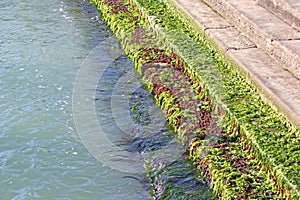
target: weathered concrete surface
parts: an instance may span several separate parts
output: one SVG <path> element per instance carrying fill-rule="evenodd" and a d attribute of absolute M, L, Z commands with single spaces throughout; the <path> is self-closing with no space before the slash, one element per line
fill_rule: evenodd
<path fill-rule="evenodd" d="M 242 70 L 247 74 L 248 80 L 256 85 L 264 98 L 277 110 L 289 119 L 295 127 L 300 128 L 300 32 L 265 8 L 261 6 L 254 0 L 243 1 L 239 0 L 169 0 L 173 3 L 189 17 L 193 20 L 198 27 L 210 38 L 215 42 L 220 50 L 224 51 L 227 56 L 233 61 L 239 65 Z M 288 1 L 295 2 L 291 0 Z"/>
<path fill-rule="evenodd" d="M 275 14 L 276 14 L 284 20 L 286 21 L 298 30 L 300 30 L 300 1 L 298 0 L 258 0 L 259 5 L 261 5 Z"/>
<path fill-rule="evenodd" d="M 300 61 L 299 56 L 295 56 L 295 52 L 291 51 L 282 41 L 295 40 L 300 40 L 300 32 L 289 24 L 265 8 L 261 6 L 254 0 L 240 1 L 242 0 L 202 0 L 204 1 L 215 9 L 222 15 L 228 19 L 238 30 L 242 32 L 254 42 L 258 45 L 257 46 L 263 49 L 275 58 L 284 64 L 284 66 L 296 76 L 300 79 Z"/>

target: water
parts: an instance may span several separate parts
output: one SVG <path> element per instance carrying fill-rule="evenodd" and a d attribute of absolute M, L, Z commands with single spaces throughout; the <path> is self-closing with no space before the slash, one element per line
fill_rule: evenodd
<path fill-rule="evenodd" d="M 101 161 L 86 149 L 77 133 L 73 117 L 72 102 L 73 88 L 78 71 L 90 56 L 91 51 L 105 40 L 115 42 L 111 34 L 102 24 L 94 7 L 83 1 L 61 0 L 42 1 L 36 0 L 25 0 L 15 1 L 1 0 L 0 5 L 0 110 L 0 187 L 1 199 L 140 199 L 145 199 L 149 198 L 145 183 L 133 178 L 123 178 L 133 173 L 112 168 Z M 141 171 L 137 171 L 136 176 L 143 173 Z"/>
<path fill-rule="evenodd" d="M 0 186 L 1 200 L 46 199 L 99 199 L 103 200 L 120 199 L 151 199 L 148 181 L 145 169 L 159 168 L 159 172 L 152 171 L 150 175 L 155 187 L 170 188 L 172 198 L 179 198 L 183 191 L 198 192 L 199 198 L 208 199 L 211 194 L 203 183 L 196 182 L 186 162 L 181 160 L 186 148 L 177 142 L 172 132 L 166 128 L 164 115 L 155 105 L 152 97 L 143 88 L 140 80 L 133 70 L 133 64 L 122 52 L 117 41 L 102 23 L 94 6 L 83 0 L 54 0 L 50 1 L 24 0 L 14 2 L 4 0 L 0 1 L 0 114 Z M 167 185 L 160 185 L 161 180 L 166 180 Z"/>

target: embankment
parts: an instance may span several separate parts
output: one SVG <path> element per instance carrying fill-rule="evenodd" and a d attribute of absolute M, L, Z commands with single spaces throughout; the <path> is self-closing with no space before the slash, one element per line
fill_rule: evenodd
<path fill-rule="evenodd" d="M 134 61 L 136 69 L 143 78 L 149 91 L 154 94 L 157 104 L 163 109 L 171 127 L 182 141 L 189 144 L 189 155 L 200 173 L 205 176 L 208 183 L 213 189 L 216 195 L 222 199 L 298 199 L 300 195 L 300 168 L 299 164 L 300 154 L 300 136 L 298 131 L 282 116 L 274 111 L 271 106 L 264 102 L 256 88 L 247 82 L 243 74 L 237 65 L 227 61 L 223 54 L 215 49 L 212 41 L 207 40 L 203 34 L 194 28 L 187 19 L 176 13 L 176 9 L 165 0 L 150 0 L 146 1 L 140 0 L 123 1 L 119 0 L 93 0 L 101 12 L 103 19 L 121 42 L 128 57 Z M 164 196 L 167 200 L 167 194 L 160 194 Z"/>

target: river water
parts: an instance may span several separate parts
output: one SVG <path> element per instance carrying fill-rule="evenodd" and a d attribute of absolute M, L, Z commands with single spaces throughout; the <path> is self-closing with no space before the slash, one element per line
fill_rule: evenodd
<path fill-rule="evenodd" d="M 187 169 L 188 163 L 181 160 L 186 148 L 179 144 L 173 134 L 165 125 L 166 120 L 161 112 L 156 106 L 152 97 L 143 88 L 140 79 L 133 70 L 133 64 L 122 52 L 121 48 L 112 34 L 103 24 L 95 7 L 85 0 L 53 0 L 49 1 L 31 0 L 22 0 L 18 1 L 0 0 L 0 7 L 0 162 L 0 199 L 7 200 L 40 199 L 79 200 L 86 199 L 109 200 L 120 199 L 124 200 L 141 199 L 145 200 L 150 199 L 150 187 L 148 183 L 146 168 L 151 170 L 153 166 L 172 168 L 170 172 L 162 170 L 155 176 L 149 175 L 162 187 L 170 187 L 160 185 L 161 179 L 174 186 L 169 195 L 179 198 L 183 191 L 188 193 L 198 191 L 201 196 L 193 197 L 197 199 L 209 199 L 211 193 L 204 184 L 194 180 L 193 174 Z"/>
<path fill-rule="evenodd" d="M 118 47 L 111 34 L 99 19 L 99 13 L 92 5 L 85 1 L 73 0 L 53 0 L 49 1 L 33 0 L 22 0 L 18 1 L 0 0 L 0 7 L 0 113 L 0 199 L 92 199 L 149 199 L 148 191 L 140 177 L 132 178 L 132 172 L 109 166 L 89 152 L 77 132 L 73 117 L 72 98 L 75 82 L 79 70 L 85 65 L 91 56 L 91 52 L 97 52 L 97 46 L 104 41 L 108 41 Z M 131 62 L 123 58 L 127 68 L 132 68 Z M 117 76 L 121 72 L 111 72 Z M 144 171 L 137 171 L 134 175 L 141 173 Z"/>

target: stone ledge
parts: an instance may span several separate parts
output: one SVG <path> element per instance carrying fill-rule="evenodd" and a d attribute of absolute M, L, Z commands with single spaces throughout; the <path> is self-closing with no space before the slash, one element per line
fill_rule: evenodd
<path fill-rule="evenodd" d="M 284 20 L 285 20 L 291 25 L 297 29 L 300 30 L 300 2 L 295 1 L 291 0 L 257 0 L 259 4 L 260 5 L 261 5 L 275 14 Z"/>
<path fill-rule="evenodd" d="M 288 71 L 277 61 L 267 54 L 253 42 L 253 38 L 246 37 L 244 33 L 231 26 L 230 22 L 225 20 L 221 15 L 216 14 L 216 12 L 206 4 L 197 0 L 170 0 L 189 17 L 193 20 L 198 27 L 203 30 L 207 36 L 215 42 L 219 49 L 223 51 L 229 58 L 231 60 L 238 64 L 242 70 L 247 74 L 249 80 L 255 84 L 259 89 L 262 95 L 275 109 L 288 118 L 288 119 L 296 128 L 300 128 L 300 103 L 299 99 L 300 89 L 300 80 Z M 293 57 L 298 60 L 300 60 L 296 54 L 300 51 L 295 45 L 291 45 L 290 43 L 299 41 L 274 41 L 274 44 L 279 46 L 283 44 L 287 47 L 282 50 L 274 48 L 278 55 L 284 56 L 287 52 L 291 52 Z M 264 40 L 266 46 L 270 46 L 270 42 Z M 204 11 L 202 14 L 196 15 L 199 11 Z M 281 58 L 287 60 L 287 62 L 292 62 L 287 58 Z M 225 21 L 223 26 L 218 23 Z M 293 65 L 296 66 L 297 62 Z"/>
<path fill-rule="evenodd" d="M 244 34 L 254 42 L 257 46 L 261 48 L 265 51 L 271 56 L 281 62 L 283 64 L 281 66 L 287 69 L 299 79 L 300 79 L 300 60 L 291 49 L 285 46 L 285 44 L 279 41 L 300 40 L 300 32 L 287 23 L 283 20 L 265 8 L 261 6 L 254 0 L 250 0 L 246 2 L 238 0 L 203 0 L 224 17 L 230 21 L 238 30 Z M 295 53 L 299 55 L 300 51 Z"/>

